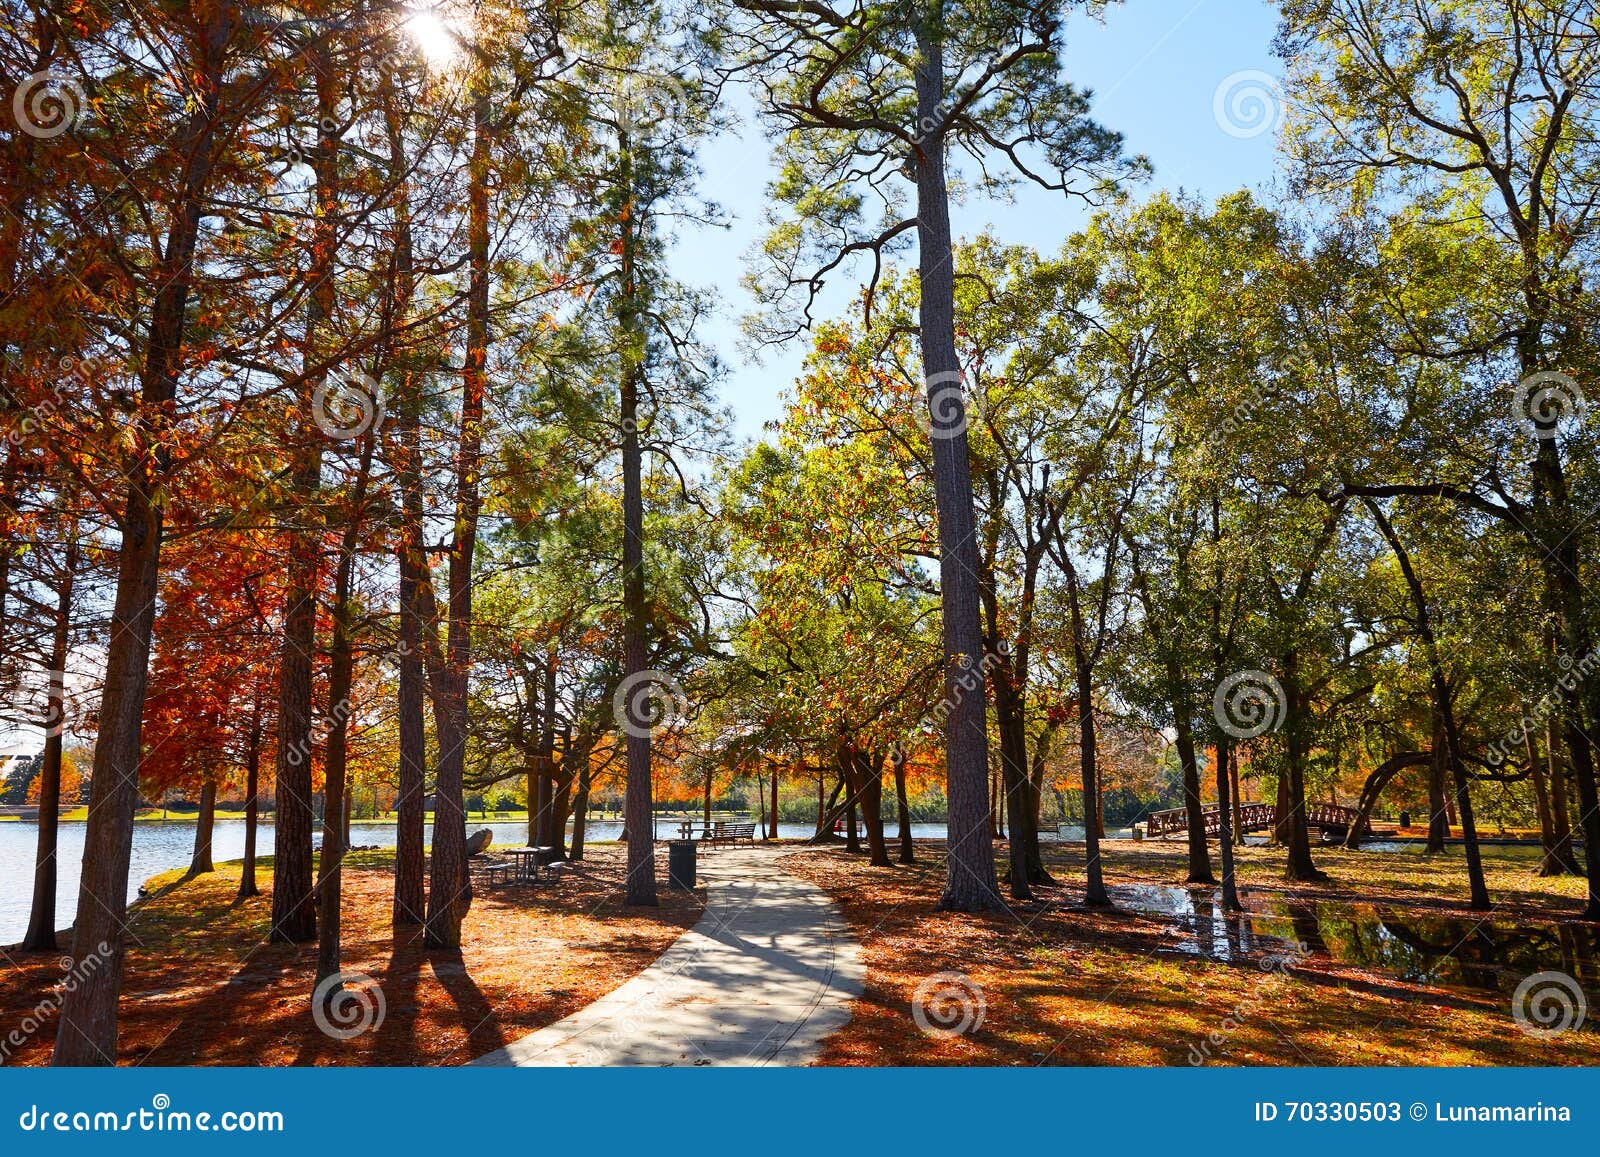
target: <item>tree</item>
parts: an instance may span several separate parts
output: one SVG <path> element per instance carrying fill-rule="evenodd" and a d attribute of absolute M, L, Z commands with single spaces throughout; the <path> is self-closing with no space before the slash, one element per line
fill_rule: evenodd
<path fill-rule="evenodd" d="M 745 65 L 758 69 L 755 82 L 763 113 L 782 136 L 776 199 L 794 209 L 794 218 L 775 227 L 756 278 L 775 306 L 800 297 L 805 320 L 826 276 L 856 254 L 871 253 L 877 262 L 897 240 L 915 234 L 919 258 L 919 344 L 929 413 L 939 533 L 945 688 L 952 707 L 945 721 L 950 812 L 947 880 L 942 907 L 974 912 L 1001 907 L 988 839 L 988 746 L 979 583 L 980 567 L 961 369 L 957 348 L 948 159 L 953 150 L 1000 161 L 1009 177 L 985 166 L 975 184 L 990 191 L 1022 178 L 1063 194 L 1102 195 L 1143 166 L 1123 159 L 1118 138 L 1089 119 L 1087 96 L 1060 78 L 1061 22 L 1077 3 L 901 1 L 838 10 L 819 0 L 733 0 L 732 38 Z"/>

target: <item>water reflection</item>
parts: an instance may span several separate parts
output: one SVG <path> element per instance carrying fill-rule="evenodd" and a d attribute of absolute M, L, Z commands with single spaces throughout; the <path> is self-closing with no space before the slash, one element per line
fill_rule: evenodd
<path fill-rule="evenodd" d="M 1553 923 L 1400 914 L 1377 905 L 1329 901 L 1299 902 L 1280 899 L 1248 901 L 1252 910 L 1243 914 L 1224 913 L 1218 888 L 1157 885 L 1123 885 L 1110 888 L 1117 905 L 1169 920 L 1176 934 L 1173 950 L 1221 962 L 1238 963 L 1303 952 L 1354 966 L 1386 972 L 1413 983 L 1509 994 L 1526 975 L 1554 969 L 1574 977 L 1591 995 L 1600 996 L 1600 929 Z"/>

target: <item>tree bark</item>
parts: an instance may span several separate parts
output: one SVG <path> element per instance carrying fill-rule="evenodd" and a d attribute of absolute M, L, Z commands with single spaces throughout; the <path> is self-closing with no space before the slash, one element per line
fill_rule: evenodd
<path fill-rule="evenodd" d="M 1287 808 L 1287 815 L 1280 814 L 1280 822 L 1286 821 L 1285 833 L 1288 854 L 1285 869 L 1285 879 L 1298 882 L 1324 881 L 1328 877 L 1316 867 L 1312 859 L 1305 806 L 1306 712 L 1299 675 L 1299 653 L 1291 650 L 1283 658 L 1283 687 L 1285 695 L 1286 737 L 1287 754 L 1280 808 Z"/>
<path fill-rule="evenodd" d="M 400 504 L 400 525 L 396 552 L 399 577 L 396 704 L 399 747 L 397 775 L 395 876 L 392 921 L 395 927 L 412 927 L 424 923 L 426 906 L 425 796 L 426 792 L 426 688 L 423 651 L 422 580 L 429 566 L 424 541 L 424 501 L 420 425 L 423 402 L 421 377 L 406 363 L 398 371 L 396 436 L 391 451 Z M 395 316 L 398 323 L 409 314 L 415 291 L 412 219 L 408 185 L 400 176 L 408 170 L 404 122 L 398 106 L 392 73 L 385 71 L 382 86 L 391 178 L 396 182 L 394 213 Z"/>
<path fill-rule="evenodd" d="M 1092 907 L 1112 907 L 1112 901 L 1104 883 L 1100 841 L 1103 835 L 1098 820 L 1100 792 L 1097 762 L 1097 738 L 1092 703 L 1092 675 L 1086 663 L 1080 661 L 1077 665 L 1077 692 L 1079 703 L 1080 773 L 1084 802 L 1085 858 L 1086 881 L 1085 904 Z"/>
<path fill-rule="evenodd" d="M 1422 644 L 1427 663 L 1435 718 L 1442 726 L 1446 758 L 1454 782 L 1469 880 L 1470 906 L 1475 909 L 1486 910 L 1491 906 L 1478 843 L 1470 793 L 1470 785 L 1458 729 L 1455 722 L 1451 690 L 1432 624 L 1426 595 L 1409 555 L 1390 521 L 1376 500 L 1367 498 L 1366 504 L 1396 559 L 1408 588 L 1415 614 L 1414 628 Z"/>
<path fill-rule="evenodd" d="M 1220 828 L 1219 833 L 1220 854 L 1222 873 L 1222 906 L 1224 911 L 1235 912 L 1243 910 L 1237 890 L 1233 837 L 1235 812 L 1228 769 L 1231 759 L 1232 743 L 1226 733 L 1217 735 L 1214 750 L 1215 772 L 1217 783 Z"/>
<path fill-rule="evenodd" d="M 212 849 L 217 791 L 217 784 L 213 774 L 207 773 L 202 784 L 192 857 L 186 876 L 191 877 L 214 871 Z"/>
<path fill-rule="evenodd" d="M 448 627 L 445 659 L 435 693 L 435 718 L 439 748 L 425 941 L 429 948 L 459 948 L 461 924 L 473 899 L 467 859 L 463 790 L 465 747 L 468 733 L 468 684 L 471 662 L 473 567 L 480 500 L 479 489 L 489 335 L 489 190 L 491 146 L 489 79 L 482 69 L 473 74 L 473 131 L 468 187 L 468 272 L 467 321 L 459 437 L 455 466 L 455 527 L 448 564 Z"/>
<path fill-rule="evenodd" d="M 320 582 L 322 432 L 313 420 L 316 392 L 324 380 L 307 374 L 297 391 L 298 437 L 294 483 L 297 525 L 293 535 L 284 617 L 285 629 L 280 671 L 273 889 L 273 941 L 307 942 L 317 936 L 312 854 L 312 802 L 314 735 L 313 676 L 316 647 L 317 596 Z M 331 321 L 335 304 L 338 203 L 338 140 L 334 133 L 320 130 L 313 156 L 317 212 L 312 228 L 312 287 L 309 294 L 302 361 L 308 369 L 321 356 L 321 332 Z M 315 77 L 319 125 L 338 125 L 339 77 L 324 40 L 319 38 L 306 54 Z"/>
<path fill-rule="evenodd" d="M 246 751 L 246 775 L 245 842 L 237 900 L 244 900 L 260 895 L 257 880 L 257 844 L 259 824 L 259 780 L 263 731 L 261 688 L 259 684 L 253 687 L 250 731 Z"/>
<path fill-rule="evenodd" d="M 123 974 L 126 897 L 141 751 L 142 720 L 159 575 L 164 503 L 157 498 L 171 459 L 159 433 L 176 398 L 195 248 L 215 157 L 220 93 L 227 45 L 239 18 L 234 5 L 216 5 L 203 32 L 195 75 L 196 108 L 178 134 L 174 150 L 182 159 L 178 195 L 157 273 L 140 379 L 140 406 L 126 434 L 138 449 L 123 469 L 129 483 L 122 515 L 117 585 L 109 630 L 82 874 L 74 927 L 73 956 L 78 962 L 97 957 L 103 961 L 83 982 L 63 992 L 52 1065 L 114 1065 L 117 1046 L 117 1004 Z"/>
<path fill-rule="evenodd" d="M 644 514 L 642 490 L 642 450 L 639 434 L 639 400 L 644 352 L 636 262 L 638 244 L 632 147 L 629 133 L 623 130 L 620 137 L 621 184 L 629 204 L 621 226 L 622 265 L 619 310 L 624 349 L 620 386 L 620 411 L 623 508 L 624 685 L 632 692 L 625 697 L 626 735 L 625 821 L 628 832 L 626 898 L 628 905 L 653 907 L 658 904 L 654 855 L 653 802 L 651 739 L 652 720 L 644 715 L 642 682 L 647 679 L 648 629 L 644 559 Z"/>
<path fill-rule="evenodd" d="M 903 749 L 896 747 L 891 754 L 891 762 L 894 777 L 898 827 L 898 863 L 911 864 L 915 862 L 907 786 L 906 764 L 907 758 Z"/>
<path fill-rule="evenodd" d="M 1189 705 L 1180 680 L 1173 678 L 1172 695 L 1177 747 L 1182 771 L 1187 824 L 1188 862 L 1187 883 L 1214 884 L 1216 880 L 1210 865 L 1205 830 L 1205 821 L 1197 756 Z"/>
<path fill-rule="evenodd" d="M 324 808 L 322 841 L 317 878 L 319 938 L 316 979 L 319 983 L 341 972 L 341 934 L 342 864 L 348 848 L 349 793 L 347 784 L 348 726 L 353 709 L 351 698 L 354 676 L 354 634 L 352 600 L 355 564 L 364 515 L 368 481 L 377 433 L 370 429 L 361 436 L 360 461 L 342 534 L 334 584 L 333 629 L 330 652 L 329 699 L 328 717 L 330 724 L 324 769 Z"/>
<path fill-rule="evenodd" d="M 46 712 L 47 722 L 41 773 L 36 854 L 30 921 L 22 943 L 24 950 L 56 950 L 56 898 L 58 883 L 57 859 L 64 737 L 67 720 L 65 689 L 65 668 L 69 650 L 73 592 L 79 557 L 76 521 L 69 528 L 58 585 L 49 663 L 51 676 Z"/>
<path fill-rule="evenodd" d="M 939 909 L 972 912 L 1003 909 L 988 832 L 988 740 L 977 582 L 981 560 L 974 531 L 974 507 L 960 363 L 955 343 L 953 266 L 944 136 L 937 132 L 924 136 L 911 160 L 915 171 L 920 295 L 920 341 L 932 428 L 932 464 L 940 548 L 940 579 L 945 696 L 950 708 L 946 716 L 948 825 L 947 875 Z M 918 56 L 915 68 L 916 105 L 920 124 L 939 125 L 945 100 L 943 33 L 937 4 L 923 8 L 916 32 Z"/>

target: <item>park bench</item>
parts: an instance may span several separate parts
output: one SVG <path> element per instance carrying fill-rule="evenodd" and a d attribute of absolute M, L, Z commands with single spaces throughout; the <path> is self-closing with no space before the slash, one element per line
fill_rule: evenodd
<path fill-rule="evenodd" d="M 752 823 L 734 823 L 716 822 L 705 839 L 714 846 L 730 846 L 739 842 L 753 843 L 756 825 Z"/>

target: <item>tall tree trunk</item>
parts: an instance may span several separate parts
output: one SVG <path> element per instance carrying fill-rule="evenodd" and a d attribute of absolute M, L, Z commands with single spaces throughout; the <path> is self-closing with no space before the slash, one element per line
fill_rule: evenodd
<path fill-rule="evenodd" d="M 1103 835 L 1098 820 L 1100 792 L 1097 762 L 1097 740 L 1092 701 L 1093 687 L 1091 671 L 1086 661 L 1079 661 L 1076 673 L 1079 710 L 1080 771 L 1084 805 L 1086 880 L 1085 903 L 1093 907 L 1111 907 L 1112 902 L 1104 883 L 1100 841 Z"/>
<path fill-rule="evenodd" d="M 68 532 L 58 584 L 49 663 L 51 673 L 47 705 L 46 737 L 41 770 L 33 896 L 28 928 L 22 943 L 23 949 L 44 951 L 56 949 L 56 899 L 58 880 L 57 859 L 64 733 L 68 721 L 65 691 L 65 669 L 69 651 L 73 592 L 79 559 L 76 520 Z"/>
<path fill-rule="evenodd" d="M 227 46 L 240 17 L 236 5 L 218 4 L 210 11 L 193 77 L 196 107 L 177 134 L 173 149 L 182 159 L 177 198 L 157 274 L 141 372 L 139 410 L 126 432 L 136 454 L 123 465 L 128 489 L 119 526 L 122 534 L 116 592 L 109 629 L 82 875 L 74 927 L 73 954 L 77 961 L 98 958 L 103 962 L 79 984 L 63 991 L 52 1065 L 114 1065 L 117 1047 L 117 1004 L 123 974 L 126 898 L 142 745 L 142 722 L 151 638 L 158 587 L 164 501 L 158 499 L 170 461 L 163 434 L 177 393 L 195 248 L 217 148 L 219 98 Z"/>
<path fill-rule="evenodd" d="M 1568 803 L 1568 784 L 1559 740 L 1560 728 L 1552 721 L 1546 725 L 1546 750 L 1549 756 L 1547 768 L 1547 804 L 1550 818 L 1551 842 L 1541 862 L 1540 875 L 1579 874 L 1580 870 L 1572 843 L 1572 833 Z"/>
<path fill-rule="evenodd" d="M 354 679 L 354 635 L 352 599 L 356 557 L 365 511 L 367 490 L 377 433 L 370 429 L 362 434 L 359 464 L 344 525 L 335 577 L 330 660 L 328 720 L 330 724 L 324 769 L 324 820 L 317 879 L 319 938 L 316 979 L 319 983 L 341 972 L 341 934 L 342 865 L 349 846 L 348 825 L 350 798 L 347 782 L 348 748 L 348 724 L 353 708 L 351 697 Z"/>
<path fill-rule="evenodd" d="M 1228 772 L 1231 790 L 1233 822 L 1233 838 L 1235 845 L 1241 847 L 1245 845 L 1242 815 L 1242 793 L 1240 785 L 1238 746 L 1230 744 Z"/>
<path fill-rule="evenodd" d="M 1366 503 L 1398 563 L 1410 594 L 1415 614 L 1414 624 L 1427 660 L 1435 717 L 1442 724 L 1447 760 L 1453 778 L 1469 880 L 1470 904 L 1473 909 L 1486 910 L 1491 906 L 1478 843 L 1470 793 L 1470 783 L 1455 718 L 1449 682 L 1433 629 L 1427 598 L 1407 551 L 1377 500 L 1368 499 Z"/>
<path fill-rule="evenodd" d="M 1430 697 L 1431 711 L 1431 760 L 1428 769 L 1429 817 L 1425 854 L 1441 854 L 1445 851 L 1450 832 L 1450 817 L 1445 787 L 1447 754 L 1442 718 Z"/>
<path fill-rule="evenodd" d="M 217 783 L 213 774 L 207 773 L 203 779 L 196 823 L 195 837 L 191 860 L 186 875 L 192 877 L 214 871 L 212 850 L 217 793 Z"/>
<path fill-rule="evenodd" d="M 648 628 L 643 542 L 642 450 L 639 435 L 639 400 L 644 354 L 636 252 L 639 241 L 635 216 L 633 156 L 629 134 L 624 130 L 620 135 L 621 184 L 629 200 L 622 224 L 622 285 L 619 308 L 625 350 L 621 375 L 620 412 L 623 504 L 624 685 L 632 693 L 625 695 L 626 737 L 625 823 L 628 833 L 626 899 L 629 905 L 654 907 L 658 904 L 655 874 L 651 742 L 652 719 L 645 714 L 648 649 Z"/>
<path fill-rule="evenodd" d="M 869 861 L 873 866 L 892 867 L 887 849 L 882 818 L 882 779 L 884 756 L 882 752 L 870 754 L 857 748 L 852 748 L 852 760 L 859 782 L 858 792 L 868 843 Z"/>
<path fill-rule="evenodd" d="M 567 837 L 567 826 L 570 815 L 571 798 L 575 783 L 570 763 L 571 745 L 570 727 L 563 727 L 560 739 L 560 758 L 556 772 L 556 790 L 553 805 L 552 843 L 555 861 L 564 861 L 568 859 Z"/>
<path fill-rule="evenodd" d="M 836 804 L 845 786 L 845 779 L 841 776 L 836 782 L 824 804 L 823 789 L 826 779 L 825 773 L 819 772 L 819 811 L 817 823 L 817 830 L 812 842 L 817 843 L 830 842 L 835 838 L 833 829 L 836 822 L 843 814 L 843 808 Z"/>
<path fill-rule="evenodd" d="M 297 527 L 292 539 L 280 676 L 273 889 L 273 941 L 306 942 L 317 935 L 312 856 L 312 801 L 314 734 L 313 676 L 316 647 L 317 596 L 320 584 L 322 432 L 313 421 L 317 392 L 325 383 L 308 372 L 297 393 L 298 435 L 294 481 Z M 338 140 L 335 133 L 321 128 L 313 157 L 317 212 L 312 228 L 312 287 L 309 294 L 302 361 L 308 371 L 322 355 L 323 330 L 331 324 L 335 303 L 338 211 Z M 339 125 L 340 77 L 324 40 L 319 39 L 307 53 L 316 83 L 319 126 Z"/>
<path fill-rule="evenodd" d="M 772 778 L 769 823 L 769 838 L 775 841 L 778 837 L 778 827 L 779 817 L 778 796 L 781 765 L 774 760 Z"/>
<path fill-rule="evenodd" d="M 1291 650 L 1283 658 L 1283 687 L 1285 695 L 1286 737 L 1287 756 L 1285 772 L 1287 803 L 1287 852 L 1285 879 L 1300 882 L 1322 881 L 1328 878 L 1314 864 L 1311 853 L 1306 812 L 1305 772 L 1306 750 L 1306 710 L 1299 675 L 1299 653 Z"/>
<path fill-rule="evenodd" d="M 987 716 L 977 582 L 981 561 L 974 529 L 974 508 L 961 369 L 955 342 L 954 280 L 944 136 L 936 131 L 922 138 L 911 161 L 915 171 L 920 295 L 920 343 L 932 432 L 932 464 L 940 547 L 940 579 L 945 696 L 950 709 L 946 716 L 948 827 L 947 877 L 939 905 L 942 910 L 974 912 L 1003 909 L 987 826 L 989 813 Z M 938 125 L 945 105 L 943 34 L 938 4 L 924 6 L 917 30 L 916 99 L 919 124 Z"/>
<path fill-rule="evenodd" d="M 427 694 L 424 669 L 421 587 L 428 565 L 424 541 L 424 505 L 420 423 L 423 403 L 421 375 L 403 358 L 398 370 L 396 434 L 391 450 L 400 504 L 400 529 L 396 549 L 399 580 L 396 703 L 399 746 L 397 775 L 395 876 L 392 921 L 397 928 L 423 924 L 426 906 L 425 855 L 426 733 L 424 713 Z M 399 107 L 392 72 L 384 70 L 381 89 L 389 148 L 390 175 L 396 186 L 394 198 L 394 313 L 397 326 L 409 316 L 415 290 L 413 239 L 409 186 L 402 175 L 408 171 L 404 121 Z"/>
<path fill-rule="evenodd" d="M 1172 677 L 1171 684 L 1177 747 L 1182 771 L 1187 825 L 1188 865 L 1187 883 L 1214 884 L 1216 880 L 1210 866 L 1205 829 L 1204 805 L 1191 717 L 1187 698 L 1180 678 Z"/>
<path fill-rule="evenodd" d="M 573 824 L 569 860 L 580 861 L 584 859 L 588 805 L 590 790 L 590 779 L 589 752 L 586 745 L 580 744 L 580 756 L 576 773 L 576 789 L 573 808 Z"/>
<path fill-rule="evenodd" d="M 1549 603 L 1556 611 L 1561 642 L 1572 665 L 1588 661 L 1593 649 L 1580 555 L 1580 532 L 1572 507 L 1556 437 L 1540 438 L 1533 467 L 1535 513 L 1545 549 L 1544 564 Z M 1588 679 L 1583 693 L 1567 703 L 1563 718 L 1565 739 L 1579 802 L 1579 819 L 1584 834 L 1587 901 L 1583 915 L 1586 920 L 1600 921 L 1600 788 L 1597 784 L 1592 729 L 1600 725 L 1600 680 Z M 1522 352 L 1525 373 L 1538 368 L 1536 355 L 1530 347 Z"/>
<path fill-rule="evenodd" d="M 1225 911 L 1233 912 L 1242 911 L 1237 889 L 1233 837 L 1235 811 L 1228 768 L 1232 757 L 1232 744 L 1225 732 L 1217 735 L 1214 749 L 1215 771 L 1217 783 L 1220 828 L 1219 835 L 1222 876 L 1222 906 Z"/>
<path fill-rule="evenodd" d="M 905 864 L 914 864 L 914 842 L 912 836 L 907 784 L 906 766 L 907 758 L 905 751 L 897 746 L 891 753 L 892 768 L 894 777 L 898 827 L 898 862 Z"/>
<path fill-rule="evenodd" d="M 257 880 L 257 845 L 259 822 L 260 769 L 263 728 L 262 691 L 258 683 L 252 691 L 251 721 L 246 753 L 246 772 L 245 843 L 237 899 L 244 900 L 260 895 Z"/>
<path fill-rule="evenodd" d="M 455 526 L 448 566 L 448 628 L 445 660 L 435 696 L 435 718 L 439 747 L 425 943 L 431 948 L 459 948 L 462 924 L 472 899 L 467 857 L 463 788 L 471 646 L 473 567 L 480 500 L 479 487 L 489 333 L 489 192 L 491 144 L 489 77 L 481 68 L 473 76 L 473 132 L 468 187 L 468 279 L 466 345 L 463 368 L 459 439 L 455 468 Z"/>

